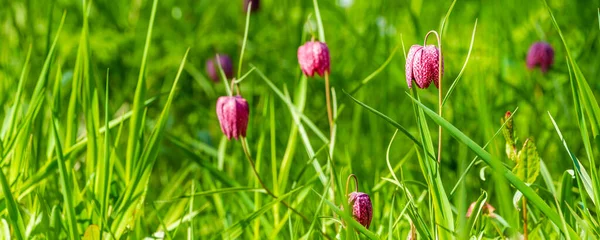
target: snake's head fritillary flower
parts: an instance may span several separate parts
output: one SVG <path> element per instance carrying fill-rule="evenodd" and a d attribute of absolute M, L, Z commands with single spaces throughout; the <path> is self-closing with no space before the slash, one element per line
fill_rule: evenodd
<path fill-rule="evenodd" d="M 493 206 L 486 202 L 483 207 L 482 210 L 483 214 L 492 218 L 495 218 L 495 214 L 494 213 L 495 209 Z M 466 217 L 470 217 L 475 207 L 477 202 L 473 202 L 469 207 L 466 214 Z"/>
<path fill-rule="evenodd" d="M 218 117 L 222 132 L 226 135 L 228 139 L 234 138 L 237 139 L 240 137 L 245 137 L 248 123 L 249 112 L 249 108 L 248 104 L 246 100 L 240 96 L 224 96 L 218 98 L 216 108 L 217 115 Z"/>
<path fill-rule="evenodd" d="M 529 49 L 526 60 L 528 69 L 532 69 L 539 65 L 541 72 L 546 73 L 554 62 L 554 51 L 551 45 L 545 42 L 535 42 Z"/>
<path fill-rule="evenodd" d="M 406 72 L 406 80 L 409 88 L 412 88 L 412 82 L 414 79 L 420 89 L 428 88 L 432 81 L 439 89 L 439 69 L 441 65 L 441 72 L 443 75 L 444 67 L 443 58 L 440 65 L 439 57 L 440 51 L 436 46 L 432 45 L 423 46 L 417 45 L 412 45 L 407 56 L 405 68 Z"/>
<path fill-rule="evenodd" d="M 219 62 L 224 72 L 226 77 L 229 79 L 233 77 L 234 76 L 233 72 L 233 68 L 231 59 L 228 55 L 222 54 L 218 54 L 218 59 L 215 55 L 215 57 L 208 60 L 207 59 L 206 66 L 206 71 L 210 79 L 211 79 L 215 82 L 219 82 L 219 68 L 217 63 L 217 58 Z"/>
<path fill-rule="evenodd" d="M 299 63 L 303 73 L 310 77 L 314 76 L 315 72 L 321 76 L 325 76 L 323 75 L 330 72 L 330 57 L 329 50 L 326 44 L 322 42 L 316 41 L 309 41 L 303 45 L 298 48 L 297 54 Z"/>
<path fill-rule="evenodd" d="M 246 12 L 250 3 L 252 3 L 250 10 L 251 12 L 255 12 L 258 11 L 260 5 L 260 1 L 258 0 L 244 0 L 244 5 L 243 3 L 244 8 L 243 11 Z"/>
<path fill-rule="evenodd" d="M 349 194 L 348 202 L 352 206 L 353 212 L 353 218 L 366 228 L 368 229 L 370 225 L 372 219 L 373 213 L 372 204 L 370 198 L 366 193 L 360 192 L 353 192 Z"/>

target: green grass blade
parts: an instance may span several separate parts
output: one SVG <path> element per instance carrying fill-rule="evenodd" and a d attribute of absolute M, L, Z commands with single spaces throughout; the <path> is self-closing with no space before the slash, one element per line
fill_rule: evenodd
<path fill-rule="evenodd" d="M 401 45 L 397 45 L 392 51 L 388 57 L 382 65 L 369 75 L 365 78 L 355 87 L 349 92 L 349 95 L 353 95 L 359 90 L 373 79 L 385 69 L 385 68 L 392 60 L 400 46 Z"/>
<path fill-rule="evenodd" d="M 137 163 L 137 158 L 134 156 L 140 147 L 138 139 L 138 135 L 142 128 L 141 122 L 142 118 L 144 101 L 146 90 L 146 73 L 148 52 L 150 48 L 153 27 L 158 4 L 158 0 L 153 0 L 151 14 L 142 57 L 139 75 L 135 91 L 133 105 L 133 112 L 130 123 L 130 129 L 128 137 L 126 156 L 126 181 L 130 180 L 133 174 L 132 166 Z"/>
<path fill-rule="evenodd" d="M 587 126 L 583 118 L 583 112 L 585 112 L 590 122 L 593 136 L 595 139 L 600 133 L 600 108 L 592 90 L 586 80 L 578 65 L 575 61 L 570 51 L 567 43 L 547 1 L 543 0 L 543 1 L 555 27 L 562 41 L 567 54 L 568 63 L 570 66 L 569 71 L 572 67 L 572 71 L 576 84 L 572 84 L 573 97 L 579 99 L 574 101 L 576 101 L 576 110 L 580 125 L 581 132 L 585 147 L 590 163 L 592 187 L 596 203 L 600 202 L 600 180 L 594 154 L 591 145 L 587 131 Z M 598 211 L 600 211 L 600 205 L 596 204 L 596 209 Z M 577 106 L 577 101 L 581 104 L 579 108 Z M 596 217 L 600 222 L 600 215 Z"/>
<path fill-rule="evenodd" d="M 388 240 L 393 240 L 393 233 L 394 227 L 393 229 L 394 217 L 394 211 L 396 195 L 395 192 L 392 197 L 392 200 L 388 218 Z"/>
<path fill-rule="evenodd" d="M 472 210 L 471 214 L 466 225 L 466 227 L 461 233 L 461 238 L 464 239 L 468 239 L 471 234 L 470 232 L 473 230 L 479 230 L 475 228 L 475 225 L 480 217 L 482 213 L 483 207 L 485 206 L 488 197 L 487 192 L 484 191 L 481 195 L 477 200 L 475 205 Z M 480 232 L 483 233 L 483 231 Z"/>
<path fill-rule="evenodd" d="M 304 235 L 304 239 L 311 239 L 312 233 L 316 223 L 317 223 L 318 217 L 320 215 L 316 214 L 315 215 L 308 229 L 308 232 Z M 319 203 L 315 212 L 317 213 L 321 212 L 322 207 L 323 207 L 325 198 L 322 197 Z M 329 185 L 325 186 L 322 196 L 325 196 L 330 186 Z"/>
<path fill-rule="evenodd" d="M 411 99 L 435 122 L 440 125 L 445 129 L 453 136 L 468 147 L 474 152 L 495 171 L 499 172 L 529 200 L 534 205 L 549 218 L 552 222 L 558 226 L 563 225 L 560 216 L 549 206 L 545 202 L 532 188 L 528 186 L 510 171 L 496 158 L 492 158 L 491 155 L 449 122 L 444 119 L 415 99 L 411 95 Z M 574 239 L 579 239 L 576 233 L 569 227 L 569 233 L 564 233 L 570 236 Z"/>
<path fill-rule="evenodd" d="M 292 190 L 285 194 L 280 196 L 276 199 L 264 205 L 258 210 L 253 212 L 243 219 L 226 229 L 221 231 L 220 235 L 226 238 L 230 238 L 234 239 L 238 238 L 241 233 L 243 229 L 250 225 L 249 223 L 255 219 L 259 217 L 266 212 L 272 209 L 274 205 L 284 200 L 300 190 L 301 190 L 307 187 L 302 186 Z"/>
<path fill-rule="evenodd" d="M 573 95 L 574 105 L 575 110 L 582 138 L 587 155 L 590 161 L 590 167 L 592 175 L 588 182 L 590 183 L 591 187 L 592 198 L 594 203 L 600 203 L 600 187 L 598 181 L 600 181 L 595 173 L 597 172 L 592 148 L 591 147 L 590 138 L 587 127 L 586 122 L 584 115 L 584 111 L 585 107 L 580 103 L 582 102 L 580 94 L 581 90 L 580 88 L 576 87 L 577 83 L 576 84 L 577 77 L 573 78 L 571 68 L 572 70 L 572 64 L 567 63 L 568 68 L 571 87 Z M 586 179 L 583 179 L 584 175 L 580 175 L 583 182 L 584 186 L 586 185 Z M 596 204 L 596 210 L 600 209 L 600 205 Z M 584 168 L 577 168 L 583 172 L 584 172 Z M 576 167 L 581 165 L 577 164 Z M 585 202 L 583 206 L 586 206 Z"/>
<path fill-rule="evenodd" d="M 594 204 L 596 204 L 596 201 L 594 197 L 594 191 L 591 183 L 591 179 L 584 167 L 574 154 L 570 150 L 565 139 L 564 138 L 557 124 L 551 114 L 548 111 L 548 115 L 554 127 L 557 132 L 558 136 L 569 156 L 572 161 L 576 174 L 580 178 L 584 188 L 586 192 Z M 582 198 L 583 200 L 583 195 Z"/>
<path fill-rule="evenodd" d="M 347 95 L 354 101 L 358 104 L 363 107 L 385 120 L 393 126 L 397 128 L 399 130 L 412 141 L 421 149 L 424 149 L 422 143 L 405 128 L 401 125 L 390 118 L 384 114 L 374 109 L 360 101 L 355 98 L 347 93 L 348 92 L 342 91 Z M 433 152 L 428 152 L 428 155 L 433 158 L 435 158 Z"/>
<path fill-rule="evenodd" d="M 461 175 L 452 189 L 449 195 L 452 197 L 462 181 L 463 181 L 467 173 L 474 165 L 474 164 L 478 158 L 478 156 L 475 156 L 471 161 L 465 170 Z M 508 121 L 505 121 L 501 126 L 494 134 L 490 140 L 482 147 L 484 149 L 495 139 L 504 128 L 506 125 Z M 509 119 L 512 119 L 517 111 L 519 111 L 517 107 L 512 113 Z"/>
<path fill-rule="evenodd" d="M 471 40 L 468 53 L 461 70 L 458 75 L 452 83 L 443 99 L 442 104 L 443 107 L 449 98 L 460 80 L 469 61 L 473 47 L 475 38 L 475 35 L 477 27 L 478 19 L 476 19 L 472 33 Z"/>
<path fill-rule="evenodd" d="M 458 0 L 453 0 L 453 1 L 448 10 L 445 16 L 442 20 L 439 31 L 442 35 L 445 35 L 447 27 L 447 23 L 450 16 L 452 12 L 457 1 Z"/>
<path fill-rule="evenodd" d="M 181 62 L 167 100 L 157 122 L 141 155 L 136 169 L 137 169 L 126 191 L 121 199 L 119 207 L 117 207 L 117 212 L 122 213 L 122 219 L 113 221 L 113 228 L 117 235 L 119 236 L 124 233 L 130 220 L 135 220 L 128 218 L 132 217 L 134 218 L 139 216 L 132 213 L 140 206 L 134 202 L 140 198 L 137 197 L 144 198 L 147 185 L 153 166 L 158 154 L 159 148 L 158 143 L 162 138 L 168 115 L 183 68 L 185 65 L 189 51 L 189 48 L 188 48 Z"/>
<path fill-rule="evenodd" d="M 107 213 L 109 209 L 109 198 L 110 180 L 112 177 L 110 142 L 110 131 L 105 131 L 104 138 L 104 158 L 101 165 L 97 169 L 97 179 L 99 179 L 99 184 L 97 184 L 98 191 L 100 199 L 101 214 L 100 215 L 100 222 L 99 226 L 102 231 L 100 231 L 100 238 L 102 239 L 103 232 L 104 226 L 105 221 L 108 221 L 107 217 Z M 105 111 L 105 126 L 109 126 L 109 102 L 108 104 L 109 96 L 109 70 L 107 70 L 106 79 L 104 111 Z"/>
<path fill-rule="evenodd" d="M 265 189 L 260 188 L 248 187 L 231 187 L 229 188 L 222 188 L 211 190 L 199 192 L 195 192 L 194 194 L 189 195 L 185 195 L 175 198 L 164 200 L 158 200 L 154 202 L 159 203 L 163 203 L 176 201 L 178 200 L 191 198 L 198 197 L 202 197 L 214 195 L 225 194 L 244 192 L 251 192 L 266 193 Z"/>
<path fill-rule="evenodd" d="M 414 105 L 413 106 L 422 143 L 423 143 L 424 147 L 425 158 L 421 158 L 419 154 L 417 156 L 424 176 L 427 181 L 433 211 L 431 211 L 432 216 L 431 220 L 436 238 L 440 238 L 444 239 L 451 238 L 454 230 L 454 218 L 451 210 L 451 206 L 444 188 L 441 178 L 436 157 L 432 157 L 427 155 L 428 152 L 434 152 L 434 148 L 433 143 L 429 129 L 423 110 Z M 419 96 L 416 88 L 413 88 L 413 93 L 418 100 Z"/>
<path fill-rule="evenodd" d="M 246 18 L 244 34 L 241 51 L 238 64 L 237 78 L 241 80 L 242 67 L 243 59 L 247 41 L 250 22 L 251 8 L 253 3 L 254 2 L 250 1 L 246 10 Z"/>
<path fill-rule="evenodd" d="M 70 185 L 71 181 L 72 182 L 69 169 L 66 167 L 61 144 L 57 124 L 58 126 L 57 120 L 53 116 L 51 124 L 55 141 L 55 150 L 57 158 L 58 165 L 60 178 L 60 183 L 62 187 L 62 192 L 67 225 L 66 227 L 67 229 L 69 238 L 75 240 L 79 239 L 79 235 L 77 225 L 76 214 L 73 197 L 73 191 Z"/>
<path fill-rule="evenodd" d="M 32 46 L 30 43 L 27 54 L 20 76 L 16 94 L 13 105 L 11 109 L 10 118 L 9 122 L 3 126 L 2 133 L 2 138 L 6 140 L 6 136 L 12 136 L 14 129 L 18 113 L 17 111 L 20 107 L 21 103 L 21 98 L 26 78 L 25 76 L 29 68 L 29 64 L 32 50 Z M 8 126 L 7 130 L 4 128 Z"/>
<path fill-rule="evenodd" d="M 301 122 L 300 112 L 299 114 L 296 108 L 274 84 L 264 75 L 262 71 L 257 68 L 256 70 L 258 74 L 281 99 L 285 102 L 288 107 L 300 134 L 304 144 L 306 152 L 307 152 L 309 159 L 313 159 L 315 155 L 314 149 L 313 149 L 308 136 Z M 312 160 L 312 164 L 323 185 L 326 185 L 327 183 L 326 175 L 324 173 L 321 166 L 317 160 L 313 161 Z"/>
<path fill-rule="evenodd" d="M 16 239 L 21 240 L 27 239 L 25 232 L 24 222 L 19 210 L 18 205 L 14 198 L 9 185 L 7 178 L 2 169 L 0 169 L 0 183 L 2 190 L 3 196 L 6 203 L 6 208 L 8 212 L 10 222 L 10 226 L 12 226 L 14 235 Z"/>
<path fill-rule="evenodd" d="M 322 42 L 326 42 L 324 29 L 323 24 L 321 17 L 319 8 L 317 0 L 313 0 L 313 4 L 317 21 L 318 30 L 319 36 L 319 40 Z"/>

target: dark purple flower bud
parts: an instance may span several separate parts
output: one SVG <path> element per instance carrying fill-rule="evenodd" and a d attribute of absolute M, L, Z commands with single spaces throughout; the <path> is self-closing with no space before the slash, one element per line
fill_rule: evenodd
<path fill-rule="evenodd" d="M 323 75 L 330 72 L 330 59 L 329 50 L 326 44 L 322 42 L 316 41 L 310 41 L 299 47 L 297 53 L 300 66 L 304 74 L 311 77 L 313 76 L 315 72 L 321 76 L 325 76 Z"/>
<path fill-rule="evenodd" d="M 439 59 L 439 49 L 433 45 L 428 45 L 424 47 L 419 45 L 412 45 L 407 56 L 405 68 L 406 72 L 406 80 L 409 88 L 411 88 L 413 79 L 416 81 L 418 87 L 423 89 L 428 87 L 433 82 L 439 89 L 439 70 L 440 66 Z M 442 58 L 441 67 L 442 75 L 444 71 L 444 64 Z"/>
<path fill-rule="evenodd" d="M 371 200 L 367 194 L 362 192 L 350 192 L 348 203 L 353 206 L 353 216 L 355 220 L 368 229 L 372 220 L 373 212 Z"/>
<path fill-rule="evenodd" d="M 248 123 L 249 112 L 249 108 L 248 104 L 246 100 L 240 96 L 224 96 L 218 98 L 216 109 L 217 114 L 221 128 L 222 132 L 226 135 L 228 139 L 234 138 L 237 139 L 241 136 L 241 137 L 245 137 Z"/>
<path fill-rule="evenodd" d="M 551 45 L 545 42 L 535 42 L 529 49 L 527 56 L 527 66 L 530 70 L 539 65 L 543 73 L 546 73 L 548 71 L 554 60 L 554 51 Z"/>
<path fill-rule="evenodd" d="M 259 8 L 260 4 L 260 1 L 258 0 L 244 0 L 244 7 L 243 11 L 246 12 L 250 3 L 252 3 L 250 11 L 252 12 L 256 12 Z"/>
<path fill-rule="evenodd" d="M 219 69 L 217 63 L 217 57 L 215 56 L 214 58 L 207 60 L 206 65 L 206 70 L 209 77 L 211 79 L 215 82 L 219 82 L 219 74 L 220 76 Z M 218 54 L 218 58 L 222 68 L 225 74 L 228 79 L 232 78 L 234 76 L 232 62 L 229 56 L 224 54 Z"/>

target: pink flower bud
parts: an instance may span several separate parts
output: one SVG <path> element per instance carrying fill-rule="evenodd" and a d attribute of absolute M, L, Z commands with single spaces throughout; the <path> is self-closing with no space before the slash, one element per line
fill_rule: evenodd
<path fill-rule="evenodd" d="M 207 60 L 206 65 L 206 70 L 209 77 L 211 79 L 215 82 L 219 82 L 219 75 L 220 77 L 219 69 L 217 63 L 217 57 L 215 56 L 214 58 Z M 227 78 L 229 79 L 233 77 L 233 71 L 232 62 L 229 56 L 224 54 L 219 54 L 218 57 L 219 57 L 219 61 L 224 72 Z"/>
<path fill-rule="evenodd" d="M 439 69 L 440 65 L 439 60 L 439 49 L 433 45 L 428 45 L 424 47 L 419 45 L 412 45 L 407 56 L 405 68 L 406 72 L 406 80 L 409 88 L 411 88 L 413 79 L 416 81 L 418 87 L 423 89 L 428 88 L 432 81 L 435 85 L 435 86 L 439 88 Z M 441 65 L 442 71 L 442 75 L 444 70 L 443 58 Z"/>
<path fill-rule="evenodd" d="M 321 76 L 325 76 L 323 75 L 330 72 L 330 59 L 329 50 L 326 44 L 322 42 L 316 41 L 309 41 L 303 45 L 298 48 L 297 54 L 299 63 L 302 70 L 305 75 L 312 77 L 315 72 Z"/>
<path fill-rule="evenodd" d="M 535 42 L 529 49 L 526 60 L 528 69 L 532 69 L 539 65 L 543 73 L 546 73 L 548 71 L 554 60 L 554 51 L 551 45 L 545 42 Z"/>
<path fill-rule="evenodd" d="M 366 228 L 368 229 L 372 220 L 373 212 L 371 200 L 367 194 L 362 192 L 352 192 L 349 196 L 348 202 L 353 208 L 353 218 Z"/>
<path fill-rule="evenodd" d="M 217 101 L 216 110 L 222 132 L 226 135 L 228 139 L 234 138 L 237 139 L 241 136 L 245 138 L 248 122 L 249 112 L 249 108 L 248 104 L 246 100 L 240 96 L 222 96 L 224 97 L 219 97 Z"/>
<path fill-rule="evenodd" d="M 260 4 L 260 1 L 258 0 L 244 0 L 244 5 L 243 3 L 244 8 L 243 11 L 246 12 L 250 3 L 252 3 L 250 11 L 252 12 L 256 12 L 259 8 Z"/>
<path fill-rule="evenodd" d="M 491 205 L 486 202 L 484 205 L 482 210 L 483 214 L 493 218 L 495 217 L 495 213 L 494 215 L 495 208 Z M 466 214 L 466 217 L 470 217 L 471 216 L 475 206 L 477 202 L 473 202 L 469 207 Z"/>

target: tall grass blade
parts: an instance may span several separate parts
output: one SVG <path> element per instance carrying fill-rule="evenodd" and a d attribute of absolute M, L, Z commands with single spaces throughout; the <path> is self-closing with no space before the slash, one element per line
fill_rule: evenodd
<path fill-rule="evenodd" d="M 158 3 L 158 0 L 153 0 L 151 14 L 142 57 L 139 75 L 135 91 L 132 112 L 133 110 L 130 123 L 130 129 L 128 137 L 126 157 L 126 181 L 130 180 L 133 174 L 132 166 L 137 163 L 137 159 L 136 154 L 141 147 L 138 138 L 141 130 L 143 126 L 141 125 L 143 110 L 143 103 L 146 92 L 146 69 L 148 53 L 150 47 L 153 27 Z"/>
<path fill-rule="evenodd" d="M 74 240 L 78 240 L 80 236 L 78 230 L 74 203 L 71 184 L 72 181 L 70 172 L 68 168 L 66 167 L 61 144 L 57 124 L 58 126 L 58 120 L 53 117 L 51 122 L 55 143 L 55 151 L 57 158 L 58 165 L 60 178 L 60 184 L 62 188 L 62 192 L 64 204 L 64 208 L 66 221 L 67 225 L 65 226 L 67 230 L 69 238 Z"/>
<path fill-rule="evenodd" d="M 495 171 L 499 172 L 529 200 L 534 205 L 550 219 L 557 227 L 562 225 L 561 217 L 549 206 L 545 202 L 532 188 L 528 186 L 509 170 L 496 158 L 492 158 L 491 155 L 449 122 L 444 119 L 415 99 L 411 95 L 411 99 L 435 122 L 440 125 L 445 129 L 453 136 L 468 147 L 474 152 Z M 575 239 L 579 238 L 573 229 L 569 228 L 569 232 L 563 234 L 568 234 L 571 238 Z"/>
<path fill-rule="evenodd" d="M 17 203 L 15 200 L 10 188 L 7 178 L 2 169 L 0 169 L 0 186 L 2 187 L 2 191 L 9 217 L 10 222 L 13 229 L 14 235 L 16 239 L 21 240 L 27 239 L 25 232 L 24 222 L 22 217 Z M 10 234 L 9 234 L 5 236 L 10 236 Z"/>
<path fill-rule="evenodd" d="M 584 111 L 587 116 L 591 125 L 592 133 L 592 137 L 597 138 L 600 133 L 600 108 L 594 94 L 570 51 L 567 43 L 547 1 L 543 0 L 554 25 L 563 43 L 567 56 L 569 68 L 569 75 L 571 79 L 571 83 L 575 105 L 575 110 L 577 113 L 580 129 L 586 151 L 590 162 L 591 178 L 593 192 L 596 203 L 600 203 L 600 178 L 590 140 L 584 118 Z M 596 210 L 596 211 L 600 211 L 600 204 L 596 204 Z M 600 215 L 596 217 L 599 222 L 600 220 Z M 571 78 L 571 70 L 574 77 L 575 78 Z"/>

